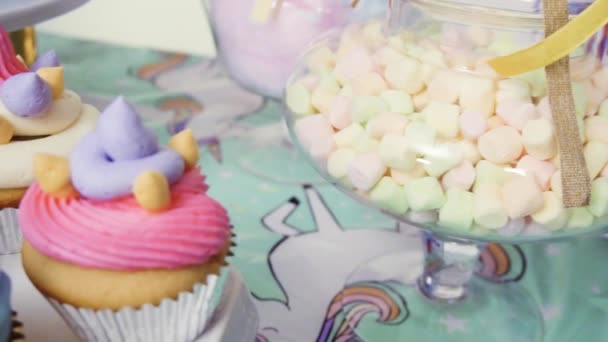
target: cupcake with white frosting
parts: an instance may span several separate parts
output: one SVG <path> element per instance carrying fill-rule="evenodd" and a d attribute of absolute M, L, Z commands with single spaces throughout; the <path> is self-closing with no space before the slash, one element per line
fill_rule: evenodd
<path fill-rule="evenodd" d="M 75 145 L 85 134 L 93 129 L 99 113 L 94 107 L 83 103 L 75 92 L 65 89 L 63 69 L 54 51 L 50 51 L 40 56 L 29 69 L 15 53 L 7 33 L 0 26 L 0 255 L 18 252 L 21 246 L 21 236 L 17 224 L 16 211 L 26 189 L 34 182 L 34 170 L 31 161 L 35 153 L 51 153 L 62 156 L 67 156 Z"/>

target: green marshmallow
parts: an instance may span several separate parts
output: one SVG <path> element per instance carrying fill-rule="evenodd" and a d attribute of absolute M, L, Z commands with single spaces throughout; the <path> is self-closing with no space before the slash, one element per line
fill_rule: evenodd
<path fill-rule="evenodd" d="M 586 113 L 586 109 L 588 100 L 588 95 L 584 85 L 579 82 L 572 82 L 572 89 L 575 105 L 575 110 L 578 117 L 584 117 Z"/>
<path fill-rule="evenodd" d="M 567 228 L 585 228 L 590 227 L 593 223 L 594 218 L 590 211 L 586 208 L 569 208 L 568 211 L 568 219 Z"/>
<path fill-rule="evenodd" d="M 590 201 L 589 210 L 595 217 L 602 217 L 608 214 L 608 177 L 600 177 L 592 182 Z"/>
<path fill-rule="evenodd" d="M 482 160 L 477 163 L 476 168 L 476 178 L 474 188 L 474 190 L 481 185 L 487 185 L 485 184 L 495 185 L 499 186 L 504 184 L 509 178 L 509 173 L 506 172 L 506 168 L 509 166 L 498 165 L 486 160 Z"/>
<path fill-rule="evenodd" d="M 301 115 L 308 114 L 312 114 L 313 110 L 311 100 L 311 93 L 302 83 L 296 82 L 290 86 L 287 90 L 286 103 L 290 110 L 295 113 Z"/>
<path fill-rule="evenodd" d="M 389 107 L 387 103 L 379 96 L 362 96 L 360 97 L 356 97 L 353 102 L 352 113 L 352 121 L 359 123 L 366 123 L 370 119 L 380 113 L 388 111 Z"/>
<path fill-rule="evenodd" d="M 410 114 L 414 112 L 414 108 L 412 99 L 410 95 L 402 91 L 396 90 L 387 90 L 382 93 L 381 96 L 388 105 L 390 111 L 393 112 L 403 114 Z"/>
<path fill-rule="evenodd" d="M 381 208 L 389 211 L 395 214 L 405 214 L 408 209 L 408 203 L 405 190 L 390 177 L 383 177 L 369 193 L 370 199 Z"/>
<path fill-rule="evenodd" d="M 350 125 L 334 134 L 334 141 L 337 147 L 350 147 L 355 145 L 362 139 L 367 136 L 365 130 L 359 123 L 354 123 Z"/>
<path fill-rule="evenodd" d="M 414 211 L 426 211 L 441 208 L 445 202 L 445 196 L 438 180 L 434 177 L 423 177 L 411 181 L 405 188 L 407 199 L 411 209 Z"/>
<path fill-rule="evenodd" d="M 474 197 L 473 193 L 459 189 L 449 189 L 446 193 L 446 201 L 439 211 L 439 224 L 446 227 L 462 230 L 469 230 L 473 222 L 473 213 Z"/>
<path fill-rule="evenodd" d="M 513 77 L 519 79 L 526 81 L 530 85 L 531 91 L 531 95 L 534 97 L 542 97 L 546 95 L 546 86 L 547 82 L 546 79 L 546 75 L 543 69 L 534 70 L 520 75 L 518 75 Z"/>

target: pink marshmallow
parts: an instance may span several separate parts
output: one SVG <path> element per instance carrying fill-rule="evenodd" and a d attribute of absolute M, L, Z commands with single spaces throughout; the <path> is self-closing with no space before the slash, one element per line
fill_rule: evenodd
<path fill-rule="evenodd" d="M 496 109 L 496 114 L 503 119 L 505 123 L 521 131 L 525 125 L 529 120 L 537 118 L 537 113 L 534 104 L 526 102 L 514 101 L 504 101 L 499 103 Z"/>
<path fill-rule="evenodd" d="M 333 139 L 333 130 L 326 116 L 317 114 L 304 117 L 296 121 L 295 127 L 295 131 L 302 145 L 308 149 L 311 148 L 316 140 L 322 140 Z"/>
<path fill-rule="evenodd" d="M 375 66 L 372 58 L 366 49 L 362 47 L 358 47 L 353 50 L 342 58 L 338 58 L 335 69 L 335 74 L 339 81 L 343 82 L 354 79 L 360 75 L 373 71 Z"/>
<path fill-rule="evenodd" d="M 571 59 L 570 64 L 570 75 L 572 80 L 577 81 L 583 81 L 589 79 L 597 69 L 600 65 L 600 61 L 596 57 L 592 55 L 584 55 L 579 57 Z"/>
<path fill-rule="evenodd" d="M 518 169 L 524 170 L 526 173 L 534 176 L 538 184 L 543 191 L 549 190 L 550 185 L 550 181 L 552 176 L 556 170 L 556 167 L 551 162 L 547 161 L 542 161 L 528 155 L 526 155 L 519 160 L 516 167 Z"/>
<path fill-rule="evenodd" d="M 608 165 L 606 165 L 602 170 L 600 176 L 603 177 L 608 177 Z"/>
<path fill-rule="evenodd" d="M 370 190 L 386 172 L 386 168 L 380 157 L 377 153 L 368 153 L 357 155 L 352 161 L 348 171 L 349 179 L 351 183 L 356 189 L 366 191 Z"/>
<path fill-rule="evenodd" d="M 537 111 L 541 118 L 543 118 L 551 122 L 552 122 L 553 119 L 549 101 L 547 96 L 545 96 L 538 102 L 537 107 Z"/>
<path fill-rule="evenodd" d="M 316 139 L 312 144 L 309 150 L 311 156 L 318 162 L 323 165 L 325 165 L 328 159 L 330 154 L 336 149 L 335 143 L 334 143 L 333 139 Z"/>
<path fill-rule="evenodd" d="M 586 116 L 590 116 L 595 114 L 598 112 L 600 105 L 605 98 L 603 90 L 594 86 L 592 82 L 585 82 L 584 85 L 587 96 L 587 101 L 585 113 Z"/>
<path fill-rule="evenodd" d="M 371 138 L 381 139 L 384 135 L 394 133 L 392 134 L 403 135 L 406 127 L 408 123 L 406 116 L 398 113 L 388 112 L 384 112 L 374 117 L 369 120 L 366 126 L 366 130 L 368 134 Z"/>
<path fill-rule="evenodd" d="M 320 77 L 314 74 L 308 74 L 297 81 L 299 82 L 306 88 L 311 92 L 316 88 L 320 81 Z"/>
<path fill-rule="evenodd" d="M 340 130 L 345 128 L 352 123 L 351 108 L 352 110 L 352 99 L 348 97 L 344 96 L 336 96 L 333 100 L 329 107 L 329 109 L 326 114 L 332 126 Z"/>
<path fill-rule="evenodd" d="M 474 167 L 469 161 L 465 161 L 457 167 L 446 172 L 443 176 L 441 182 L 444 190 L 455 188 L 467 191 L 470 189 L 474 182 L 476 177 L 476 172 Z"/>
<path fill-rule="evenodd" d="M 475 139 L 482 135 L 487 129 L 487 120 L 485 116 L 481 111 L 475 110 L 464 110 L 459 118 L 460 128 L 463 135 L 464 136 L 469 139 Z"/>
<path fill-rule="evenodd" d="M 355 95 L 362 96 L 375 96 L 379 95 L 384 91 L 388 89 L 388 85 L 382 76 L 375 72 L 371 72 L 367 73 L 361 74 L 353 79 L 351 83 L 352 88 Z"/>

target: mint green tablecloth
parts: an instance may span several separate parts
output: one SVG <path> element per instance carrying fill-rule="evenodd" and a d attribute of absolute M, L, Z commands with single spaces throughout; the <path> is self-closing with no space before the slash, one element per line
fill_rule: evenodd
<path fill-rule="evenodd" d="M 101 107 L 117 94 L 123 94 L 136 104 L 148 123 L 162 133 L 163 138 L 186 125 L 193 128 L 202 146 L 202 171 L 207 175 L 211 193 L 229 209 L 239 239 L 232 263 L 242 273 L 254 297 L 261 316 L 259 341 L 316 341 L 323 326 L 332 328 L 328 341 L 333 340 L 347 313 L 343 312 L 332 318 L 328 311 L 331 302 L 341 289 L 349 276 L 362 261 L 396 248 L 420 248 L 416 233 L 395 228 L 395 223 L 361 206 L 321 181 L 311 169 L 297 164 L 297 154 L 272 150 L 253 151 L 242 139 L 262 141 L 275 129 L 280 113 L 276 104 L 265 105 L 261 98 L 243 90 L 227 79 L 216 62 L 210 60 L 41 35 L 40 50 L 56 49 L 66 69 L 66 85 L 84 95 L 86 100 Z M 498 261 L 503 250 L 508 252 L 512 268 L 505 273 L 500 264 L 487 272 L 501 279 L 518 281 L 532 293 L 546 321 L 546 341 L 608 341 L 608 240 L 596 238 L 574 240 L 562 243 L 522 245 L 523 256 L 512 246 L 494 249 L 493 256 Z M 400 332 L 403 341 L 478 341 L 471 331 L 500 319 L 501 307 L 495 307 L 495 314 L 476 321 L 465 315 L 461 317 L 426 317 L 423 304 L 414 292 L 410 297 L 389 295 L 390 304 L 398 307 L 402 324 L 379 320 L 374 306 L 367 305 L 369 313 L 353 321 L 375 336 L 374 341 L 391 341 Z M 375 283 L 373 274 L 364 274 L 356 285 L 363 290 L 373 288 L 390 295 L 394 289 Z M 434 318 L 440 322 L 435 332 L 416 331 L 415 321 Z"/>

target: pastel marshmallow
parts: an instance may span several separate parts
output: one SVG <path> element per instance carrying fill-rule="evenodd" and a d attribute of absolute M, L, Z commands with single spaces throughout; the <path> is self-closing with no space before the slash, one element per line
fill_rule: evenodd
<path fill-rule="evenodd" d="M 594 180 L 591 185 L 591 190 L 590 203 L 588 207 L 589 211 L 596 217 L 603 217 L 608 215 L 608 177 L 601 177 Z"/>
<path fill-rule="evenodd" d="M 382 21 L 378 20 L 372 20 L 365 25 L 362 32 L 362 38 L 366 41 L 367 45 L 374 49 L 375 49 L 385 44 L 387 40 L 387 38 L 383 30 L 384 26 Z"/>
<path fill-rule="evenodd" d="M 405 136 L 408 143 L 414 151 L 418 153 L 423 155 L 427 153 L 431 152 L 435 145 L 436 133 L 435 129 L 429 125 L 423 122 L 411 122 L 406 128 L 405 132 Z"/>
<path fill-rule="evenodd" d="M 585 90 L 587 97 L 587 101 L 585 105 L 585 114 L 583 115 L 590 116 L 596 114 L 602 102 L 606 97 L 603 92 L 603 90 L 594 87 L 591 81 L 584 81 Z"/>
<path fill-rule="evenodd" d="M 435 73 L 433 78 L 427 88 L 429 100 L 447 103 L 455 103 L 458 99 L 460 93 L 460 89 L 459 85 L 461 74 L 455 71 L 444 69 L 445 70 L 440 70 Z"/>
<path fill-rule="evenodd" d="M 441 187 L 438 181 L 435 177 L 424 177 L 411 181 L 405 188 L 408 202 L 412 211 L 426 211 L 441 208 L 445 202 L 445 196 Z"/>
<path fill-rule="evenodd" d="M 608 163 L 608 144 L 595 141 L 591 141 L 586 144 L 584 148 L 584 154 L 589 176 L 592 180 L 596 178 L 602 170 Z"/>
<path fill-rule="evenodd" d="M 311 114 L 313 111 L 311 100 L 311 92 L 301 83 L 297 82 L 288 87 L 286 95 L 286 103 L 289 109 L 296 114 L 302 115 L 307 114 Z"/>
<path fill-rule="evenodd" d="M 303 86 L 310 91 L 312 91 L 318 86 L 320 81 L 320 77 L 318 75 L 312 74 L 308 74 L 303 77 L 296 82 Z"/>
<path fill-rule="evenodd" d="M 374 153 L 358 154 L 352 161 L 348 171 L 349 180 L 354 187 L 359 190 L 367 191 L 373 187 L 384 174 L 386 172 L 386 168 L 377 154 Z"/>
<path fill-rule="evenodd" d="M 541 119 L 542 118 L 548 120 L 549 122 L 553 122 L 552 112 L 550 106 L 549 100 L 548 97 L 543 97 L 538 103 L 536 107 L 537 112 Z"/>
<path fill-rule="evenodd" d="M 329 156 L 336 148 L 336 146 L 332 138 L 326 138 L 321 139 L 321 138 L 314 140 L 310 148 L 309 152 L 312 158 L 322 165 L 326 167 L 326 163 Z"/>
<path fill-rule="evenodd" d="M 459 117 L 459 124 L 460 130 L 463 136 L 468 139 L 476 139 L 484 133 L 487 129 L 487 120 L 485 115 L 481 112 L 477 110 L 464 110 Z"/>
<path fill-rule="evenodd" d="M 515 128 L 508 126 L 501 126 L 485 133 L 478 139 L 478 147 L 482 157 L 492 162 L 499 164 L 511 162 L 520 157 L 523 149 L 522 142 L 522 138 L 519 133 Z"/>
<path fill-rule="evenodd" d="M 584 116 L 586 113 L 588 99 L 588 95 L 587 90 L 584 83 L 580 82 L 572 82 L 572 92 L 574 99 L 575 109 L 577 116 Z"/>
<path fill-rule="evenodd" d="M 543 205 L 541 209 L 531 215 L 534 222 L 541 224 L 550 230 L 556 230 L 564 228 L 567 223 L 568 217 L 567 212 L 563 205 L 561 198 L 551 191 L 542 192 L 543 200 Z"/>
<path fill-rule="evenodd" d="M 541 97 L 546 95 L 547 90 L 546 85 L 547 85 L 546 76 L 544 69 L 540 68 L 535 70 L 515 76 L 514 78 L 526 81 L 530 85 L 531 95 L 533 97 Z"/>
<path fill-rule="evenodd" d="M 424 84 L 422 80 L 421 70 L 420 66 L 421 66 L 420 62 L 415 58 L 404 56 L 400 61 L 391 63 L 387 65 L 384 73 L 384 77 L 389 85 L 393 88 L 404 91 L 409 94 L 415 94 L 423 88 Z"/>
<path fill-rule="evenodd" d="M 383 47 L 376 51 L 373 55 L 373 60 L 377 66 L 385 67 L 389 64 L 399 62 L 404 55 L 397 49 L 390 45 L 388 45 Z"/>
<path fill-rule="evenodd" d="M 353 148 L 354 148 L 356 152 L 360 153 L 377 152 L 379 148 L 380 141 L 376 139 L 370 138 L 369 136 L 365 135 L 355 142 Z"/>
<path fill-rule="evenodd" d="M 423 111 L 426 123 L 433 127 L 439 136 L 445 138 L 455 138 L 459 132 L 459 120 L 460 108 L 456 105 L 449 104 L 438 102 L 431 102 Z"/>
<path fill-rule="evenodd" d="M 595 141 L 604 143 L 608 143 L 608 117 L 596 116 L 592 116 L 584 119 L 585 125 L 585 133 L 588 141 Z"/>
<path fill-rule="evenodd" d="M 476 174 L 473 164 L 468 161 L 464 161 L 458 166 L 446 172 L 441 179 L 441 183 L 444 189 L 458 189 L 466 191 L 470 190 L 474 182 L 475 182 Z"/>
<path fill-rule="evenodd" d="M 497 230 L 497 234 L 504 236 L 514 236 L 519 234 L 523 232 L 526 227 L 526 220 L 523 218 L 518 218 L 516 219 L 510 219 L 507 223 L 507 224 Z"/>
<path fill-rule="evenodd" d="M 473 222 L 473 217 L 474 197 L 473 193 L 459 189 L 450 189 L 446 191 L 446 201 L 439 211 L 439 224 L 446 227 L 461 230 L 469 230 Z"/>
<path fill-rule="evenodd" d="M 408 203 L 406 193 L 403 187 L 397 183 L 390 177 L 382 177 L 378 183 L 372 188 L 369 194 L 370 199 L 381 208 L 395 214 L 405 214 L 408 209 Z"/>
<path fill-rule="evenodd" d="M 413 179 L 421 178 L 427 176 L 426 172 L 422 164 L 418 163 L 409 171 L 403 171 L 396 169 L 391 168 L 389 171 L 390 176 L 399 184 L 404 186 L 410 183 Z"/>
<path fill-rule="evenodd" d="M 389 133 L 383 136 L 378 149 L 380 157 L 385 165 L 394 169 L 397 169 L 401 171 L 408 171 L 413 169 L 417 165 L 416 158 L 416 152 L 411 149 L 405 137 L 398 134 Z"/>
<path fill-rule="evenodd" d="M 608 177 L 608 165 L 606 165 L 602 170 L 600 173 L 600 176 L 603 177 Z"/>
<path fill-rule="evenodd" d="M 496 56 L 489 54 L 487 55 L 483 55 L 479 57 L 475 63 L 474 70 L 475 73 L 482 76 L 495 79 L 501 78 L 499 76 L 496 72 L 488 63 L 488 61 L 494 57 Z"/>
<path fill-rule="evenodd" d="M 365 129 L 361 125 L 357 123 L 353 123 L 347 127 L 337 132 L 333 135 L 333 139 L 337 147 L 341 148 L 346 147 L 352 147 L 363 138 L 366 134 Z"/>
<path fill-rule="evenodd" d="M 390 112 L 385 112 L 377 115 L 369 120 L 366 126 L 366 130 L 368 135 L 373 138 L 379 139 L 388 134 L 394 134 L 403 135 L 406 127 L 408 123 L 408 119 L 403 115 L 398 113 Z"/>
<path fill-rule="evenodd" d="M 336 56 L 330 48 L 326 46 L 322 46 L 312 50 L 306 57 L 306 64 L 309 70 L 313 72 L 318 74 L 323 73 L 334 68 L 336 63 Z"/>
<path fill-rule="evenodd" d="M 556 155 L 557 151 L 557 143 L 553 125 L 551 122 L 542 118 L 540 119 L 530 120 L 525 126 L 522 131 L 522 142 L 527 153 L 537 159 L 542 160 L 550 159 Z"/>
<path fill-rule="evenodd" d="M 386 90 L 381 95 L 382 99 L 388 104 L 389 111 L 402 114 L 410 114 L 414 112 L 414 106 L 412 98 L 410 95 L 402 91 L 396 90 Z"/>
<path fill-rule="evenodd" d="M 464 159 L 464 154 L 463 152 L 456 143 L 447 142 L 445 143 L 437 144 L 432 151 L 428 152 L 421 161 L 423 164 L 426 171 L 430 176 L 439 177 L 449 170 L 461 164 Z"/>
<path fill-rule="evenodd" d="M 496 96 L 496 100 L 499 104 L 504 101 L 512 100 L 524 102 L 531 102 L 531 89 L 529 84 L 524 80 L 519 79 L 515 78 L 509 78 L 499 81 L 497 85 L 498 89 Z"/>
<path fill-rule="evenodd" d="M 562 198 L 562 186 L 561 171 L 557 170 L 552 176 L 550 180 L 550 188 L 558 197 Z"/>
<path fill-rule="evenodd" d="M 550 162 L 546 161 L 542 161 L 528 155 L 526 155 L 518 161 L 516 168 L 519 170 L 523 170 L 525 173 L 534 177 L 537 183 L 543 191 L 549 190 L 551 178 L 556 171 L 556 167 Z"/>
<path fill-rule="evenodd" d="M 332 101 L 326 114 L 332 126 L 338 129 L 343 129 L 350 125 L 352 121 L 351 115 L 352 105 L 352 99 L 348 97 L 339 95 L 339 96 L 334 97 Z"/>
<path fill-rule="evenodd" d="M 535 105 L 529 102 L 510 101 L 506 101 L 499 104 L 496 109 L 496 114 L 503 119 L 504 122 L 509 125 L 516 128 L 521 131 L 525 126 L 529 120 L 538 118 L 536 107 Z"/>
<path fill-rule="evenodd" d="M 333 130 L 327 118 L 323 115 L 310 115 L 297 120 L 295 124 L 295 131 L 301 143 L 306 149 L 310 149 L 315 140 L 325 140 L 333 138 Z"/>
<path fill-rule="evenodd" d="M 476 178 L 474 186 L 474 192 L 478 188 L 485 185 L 492 185 L 501 186 L 505 183 L 510 179 L 512 174 L 506 171 L 508 167 L 503 165 L 498 165 L 486 160 L 480 160 L 476 165 Z"/>
<path fill-rule="evenodd" d="M 586 208 L 580 207 L 582 208 L 571 208 L 567 209 L 568 215 L 567 228 L 587 228 L 592 226 L 594 219 L 593 214 Z"/>
<path fill-rule="evenodd" d="M 338 56 L 334 70 L 336 77 L 341 84 L 347 83 L 351 80 L 362 74 L 370 72 L 374 70 L 374 62 L 369 52 L 364 47 L 358 47 L 343 56 Z"/>
<path fill-rule="evenodd" d="M 350 84 L 353 88 L 354 94 L 358 96 L 366 96 L 368 95 L 375 96 L 379 95 L 383 92 L 388 89 L 388 85 L 382 76 L 375 72 L 371 72 L 362 74 L 354 78 Z"/>
<path fill-rule="evenodd" d="M 486 122 L 487 122 L 487 130 L 492 130 L 502 126 L 505 126 L 506 124 L 502 118 L 496 115 L 489 117 Z"/>
<path fill-rule="evenodd" d="M 514 176 L 502 186 L 502 197 L 505 208 L 510 218 L 521 218 L 536 212 L 542 208 L 543 204 L 543 198 L 541 189 L 532 176 Z"/>
<path fill-rule="evenodd" d="M 438 69 L 436 66 L 429 64 L 422 64 L 421 69 L 421 76 L 423 83 L 427 86 L 429 85 Z"/>
<path fill-rule="evenodd" d="M 473 214 L 475 222 L 480 226 L 486 229 L 495 230 L 500 228 L 506 225 L 508 221 L 508 215 L 502 201 L 502 197 L 500 187 L 494 184 L 487 184 L 476 187 L 474 194 Z"/>
<path fill-rule="evenodd" d="M 477 110 L 483 113 L 486 117 L 490 117 L 493 113 L 495 108 L 495 92 L 496 85 L 493 79 L 469 75 L 461 75 L 460 80 L 459 105 L 465 110 Z"/>
<path fill-rule="evenodd" d="M 343 96 L 349 97 L 349 98 L 354 96 L 354 91 L 351 85 L 347 84 L 344 84 L 338 93 L 338 95 Z"/>
<path fill-rule="evenodd" d="M 464 159 L 468 161 L 472 164 L 475 165 L 481 160 L 481 156 L 477 147 L 473 142 L 466 140 L 461 140 L 455 143 L 460 147 L 460 149 L 463 153 Z"/>
<path fill-rule="evenodd" d="M 413 95 L 412 100 L 414 107 L 415 111 L 422 111 L 428 104 L 430 100 L 428 91 L 426 90 L 425 90 L 417 94 Z"/>
<path fill-rule="evenodd" d="M 318 86 L 313 92 L 311 96 L 311 102 L 313 107 L 317 112 L 324 113 L 329 110 L 334 99 L 337 95 L 337 91 L 331 90 L 327 88 L 321 87 L 323 86 Z"/>
<path fill-rule="evenodd" d="M 341 148 L 332 152 L 329 156 L 327 162 L 327 170 L 329 174 L 333 177 L 337 179 L 341 179 L 347 176 L 350 166 L 356 155 L 355 150 L 348 148 Z"/>
<path fill-rule="evenodd" d="M 376 115 L 382 112 L 387 112 L 389 109 L 388 105 L 382 98 L 378 96 L 363 96 L 359 97 L 355 97 L 353 101 L 352 110 L 352 121 L 359 123 L 364 123 Z"/>
<path fill-rule="evenodd" d="M 425 62 L 438 68 L 444 68 L 448 66 L 448 64 L 445 56 L 436 43 L 432 42 L 429 40 L 421 40 L 418 44 L 425 47 L 422 50 L 418 59 Z M 426 42 L 429 45 L 424 46 Z"/>

